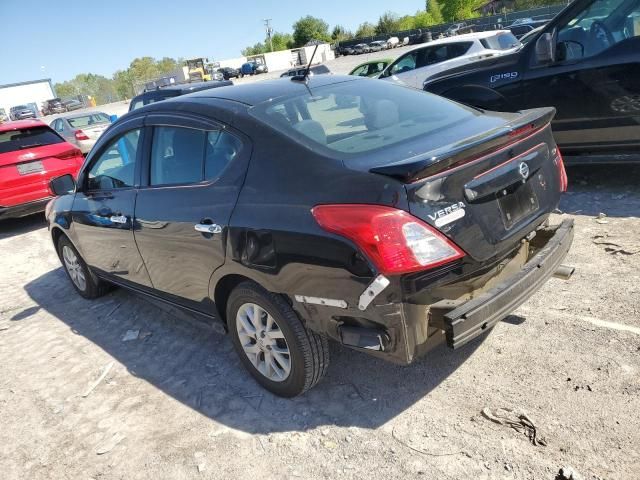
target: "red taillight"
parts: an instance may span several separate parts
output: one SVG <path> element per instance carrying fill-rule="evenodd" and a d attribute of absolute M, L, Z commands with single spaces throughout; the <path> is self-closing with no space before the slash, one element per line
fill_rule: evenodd
<path fill-rule="evenodd" d="M 565 166 L 564 165 L 563 158 L 559 149 L 557 149 L 557 156 L 555 160 L 554 160 L 558 169 L 560 182 L 560 192 L 567 192 L 568 182 L 568 178 L 566 172 Z"/>
<path fill-rule="evenodd" d="M 312 213 L 319 225 L 325 230 L 351 239 L 369 258 L 382 274 L 400 274 L 433 268 L 463 257 L 464 252 L 439 232 L 417 218 L 404 211 L 389 207 L 374 205 L 343 204 L 341 205 L 321 205 L 313 208 Z"/>
<path fill-rule="evenodd" d="M 83 131 L 79 129 L 80 130 L 76 130 L 74 133 L 76 140 L 88 140 L 89 138 Z"/>
<path fill-rule="evenodd" d="M 76 148 L 72 148 L 74 149 L 67 150 L 55 155 L 55 157 L 62 160 L 66 160 L 82 156 L 82 152 L 78 149 Z"/>

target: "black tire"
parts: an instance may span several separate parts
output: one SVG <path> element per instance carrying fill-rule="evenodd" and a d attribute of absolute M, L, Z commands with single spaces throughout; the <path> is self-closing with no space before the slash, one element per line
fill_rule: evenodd
<path fill-rule="evenodd" d="M 255 283 L 248 281 L 240 284 L 231 292 L 227 304 L 227 323 L 234 347 L 242 363 L 258 383 L 271 392 L 282 397 L 293 397 L 303 393 L 318 383 L 326 373 L 329 365 L 329 354 L 327 338 L 317 334 L 307 329 L 289 304 L 280 296 L 267 291 Z M 247 303 L 256 304 L 272 316 L 283 335 L 290 352 L 291 371 L 284 381 L 274 381 L 268 378 L 259 371 L 249 359 L 241 344 L 237 328 L 237 314 L 240 308 Z"/>
<path fill-rule="evenodd" d="M 66 236 L 62 235 L 58 241 L 57 247 L 57 251 L 62 264 L 75 290 L 83 297 L 87 299 L 94 299 L 102 296 L 109 291 L 110 285 L 96 277 L 90 270 L 76 249 Z M 79 268 L 82 272 L 85 280 L 84 284 L 84 288 L 81 288 L 82 284 L 79 286 L 76 280 L 74 280 L 64 257 L 64 248 L 69 248 L 77 258 Z"/>

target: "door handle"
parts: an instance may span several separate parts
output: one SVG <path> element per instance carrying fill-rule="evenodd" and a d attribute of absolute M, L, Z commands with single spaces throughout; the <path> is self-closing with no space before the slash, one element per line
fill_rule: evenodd
<path fill-rule="evenodd" d="M 109 218 L 112 223 L 125 224 L 126 224 L 128 220 L 127 216 L 119 215 L 113 215 Z"/>
<path fill-rule="evenodd" d="M 223 228 L 219 225 L 215 224 L 208 224 L 198 223 L 200 224 L 195 224 L 194 229 L 197 231 L 202 233 L 213 234 L 221 233 Z"/>

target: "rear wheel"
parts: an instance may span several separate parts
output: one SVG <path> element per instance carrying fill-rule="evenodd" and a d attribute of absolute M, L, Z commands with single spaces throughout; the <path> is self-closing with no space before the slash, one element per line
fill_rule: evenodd
<path fill-rule="evenodd" d="M 262 386 L 276 395 L 287 397 L 299 395 L 315 385 L 326 373 L 329 363 L 328 343 L 326 338 L 306 329 L 294 311 L 282 297 L 266 291 L 253 282 L 244 282 L 234 289 L 229 297 L 227 311 L 227 320 L 234 347 L 244 366 Z"/>
<path fill-rule="evenodd" d="M 90 299 L 98 298 L 108 292 L 109 285 L 95 277 L 70 241 L 65 236 L 61 236 L 57 246 L 59 256 L 66 271 L 74 287 L 79 294 L 85 298 Z"/>

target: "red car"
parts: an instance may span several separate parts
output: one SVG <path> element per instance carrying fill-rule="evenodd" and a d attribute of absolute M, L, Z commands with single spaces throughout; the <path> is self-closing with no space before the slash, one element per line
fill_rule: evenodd
<path fill-rule="evenodd" d="M 22 120 L 0 124 L 0 219 L 23 216 L 44 210 L 46 204 L 52 197 L 48 184 L 50 179 L 66 174 L 76 175 L 84 160 L 80 150 L 66 141 L 47 125 L 37 120 Z"/>

